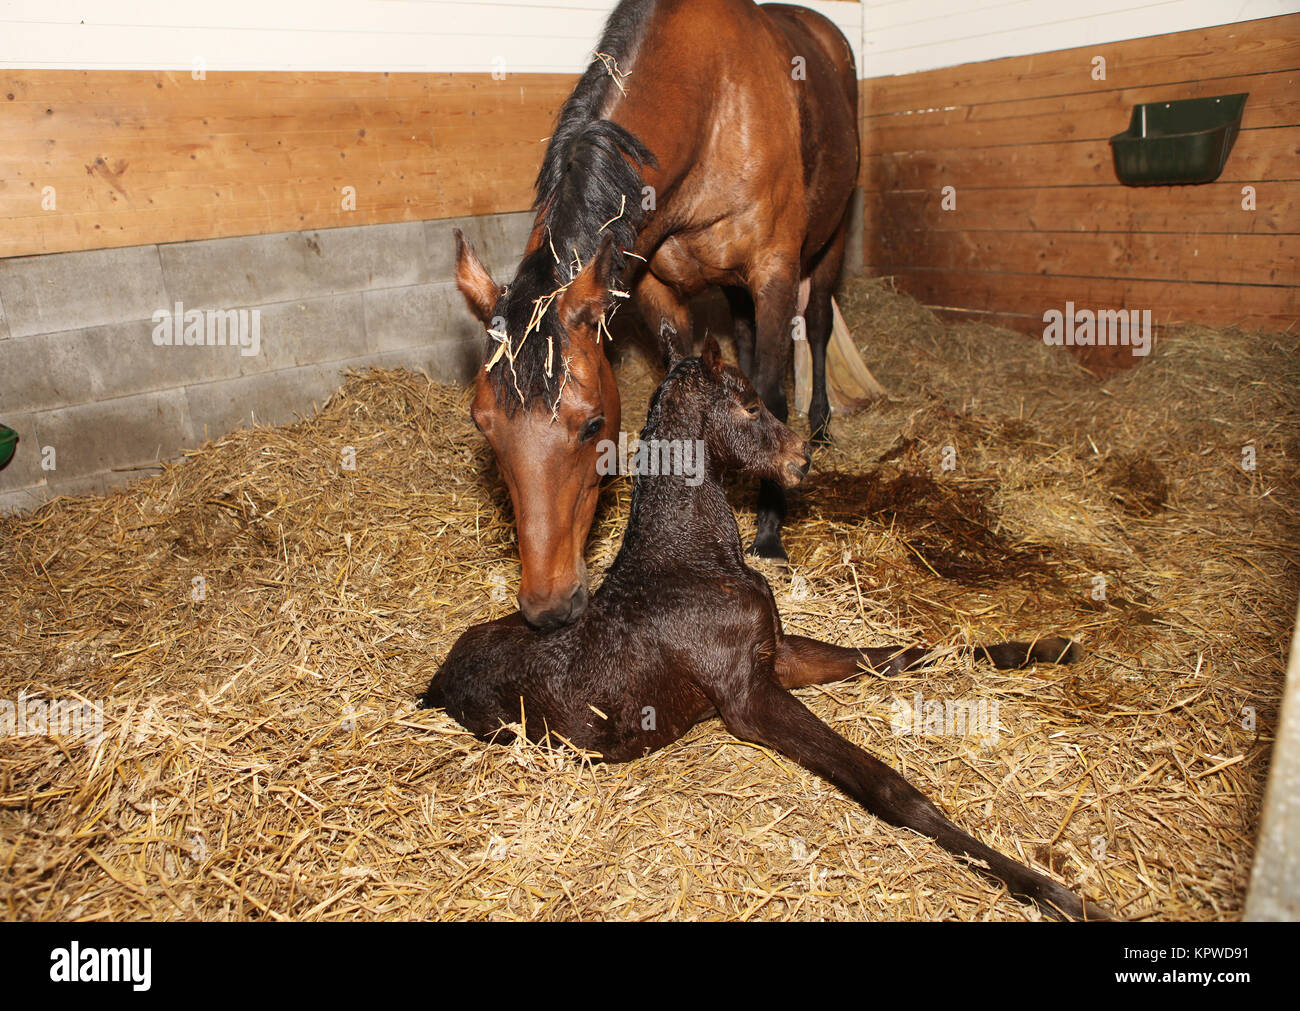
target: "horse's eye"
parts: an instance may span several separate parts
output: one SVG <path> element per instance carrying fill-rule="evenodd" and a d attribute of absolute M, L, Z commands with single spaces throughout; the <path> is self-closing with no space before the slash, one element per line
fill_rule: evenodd
<path fill-rule="evenodd" d="M 604 417 L 596 417 L 588 421 L 584 426 L 580 435 L 580 442 L 584 443 L 596 437 L 603 428 L 605 421 Z"/>
<path fill-rule="evenodd" d="M 760 405 L 758 401 L 755 401 L 747 406 L 746 410 L 749 415 L 754 418 L 757 418 L 760 412 Z"/>

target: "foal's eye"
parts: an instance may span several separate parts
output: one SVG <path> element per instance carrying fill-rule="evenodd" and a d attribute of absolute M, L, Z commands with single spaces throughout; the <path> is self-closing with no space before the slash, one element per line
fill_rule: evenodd
<path fill-rule="evenodd" d="M 580 434 L 580 442 L 586 442 L 596 437 L 603 428 L 605 421 L 604 417 L 596 417 L 588 421 L 584 426 Z"/>
<path fill-rule="evenodd" d="M 760 412 L 760 405 L 757 400 L 746 407 L 746 410 L 750 417 L 757 418 Z"/>

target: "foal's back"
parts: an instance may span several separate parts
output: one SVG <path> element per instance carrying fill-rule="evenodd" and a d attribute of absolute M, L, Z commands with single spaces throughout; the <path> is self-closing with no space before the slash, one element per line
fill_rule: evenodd
<path fill-rule="evenodd" d="M 505 723 L 521 722 L 529 739 L 557 738 L 613 762 L 639 757 L 676 740 L 714 707 L 699 685 L 700 667 L 735 665 L 736 633 L 753 638 L 752 606 L 701 599 L 701 586 L 667 578 L 640 581 L 613 572 L 582 617 L 575 623 L 547 633 L 529 629 L 518 613 L 468 630 L 457 642 L 424 697 L 424 705 L 444 709 L 479 737 L 510 741 L 514 732 L 501 730 Z"/>

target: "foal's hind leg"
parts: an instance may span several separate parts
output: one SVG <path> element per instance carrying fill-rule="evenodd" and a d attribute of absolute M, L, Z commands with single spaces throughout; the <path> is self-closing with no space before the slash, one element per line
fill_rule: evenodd
<path fill-rule="evenodd" d="M 835 785 L 872 813 L 897 826 L 911 828 L 933 838 L 948 851 L 972 859 L 974 868 L 1005 883 L 1014 895 L 1036 902 L 1049 915 L 1076 917 L 1107 918 L 1096 906 L 1087 906 L 1065 887 L 994 850 L 957 828 L 920 792 L 896 771 L 832 731 L 788 692 L 760 672 L 754 672 L 740 691 L 721 693 L 713 700 L 729 730 L 740 738 L 773 747 Z"/>
<path fill-rule="evenodd" d="M 849 680 L 869 673 L 892 675 L 920 662 L 928 651 L 923 647 L 890 647 L 867 650 L 838 646 L 802 636 L 784 634 L 775 657 L 775 669 L 779 682 L 787 688 Z"/>
<path fill-rule="evenodd" d="M 926 646 L 857 648 L 838 646 L 801 636 L 784 634 L 775 657 L 776 674 L 781 684 L 789 688 L 847 680 L 869 673 L 887 676 L 926 666 L 932 649 Z M 1031 642 L 1015 641 L 971 647 L 977 659 L 986 660 L 1001 669 L 1016 669 L 1035 663 L 1069 663 L 1078 658 L 1077 649 L 1070 641 L 1059 637 L 1047 637 Z"/>

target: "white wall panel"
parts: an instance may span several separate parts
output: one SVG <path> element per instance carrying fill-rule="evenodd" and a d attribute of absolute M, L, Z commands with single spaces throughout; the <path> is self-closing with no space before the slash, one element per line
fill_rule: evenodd
<path fill-rule="evenodd" d="M 187 0 L 0 0 L 0 67 L 186 70 L 199 59 L 211 70 L 430 71 L 487 72 L 501 59 L 511 72 L 579 72 L 585 65 L 614 0 L 232 0 L 218 4 Z M 810 0 L 805 4 L 833 18 L 854 44 L 861 76 L 880 76 L 1206 27 L 1294 12 L 1300 4 L 1295 0 L 1080 0 L 1067 4 L 1047 0 L 869 0 L 864 4 Z"/>
<path fill-rule="evenodd" d="M 285 0 L 229 0 L 220 4 L 179 0 L 0 0 L 0 67 L 30 68 L 187 70 L 200 59 L 208 70 L 421 71 L 490 72 L 502 59 L 507 72 L 580 72 L 586 65 L 614 0 Z M 808 2 L 839 24 L 860 54 L 862 7 L 854 2 Z"/>

